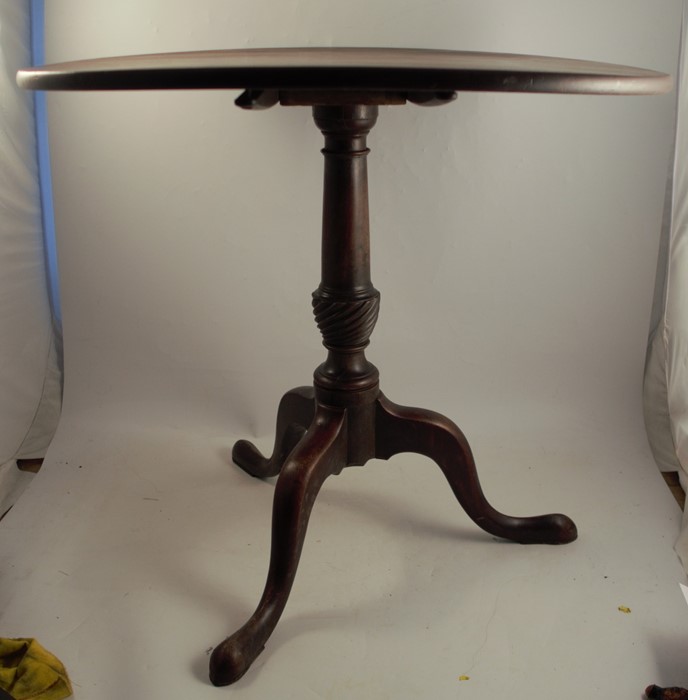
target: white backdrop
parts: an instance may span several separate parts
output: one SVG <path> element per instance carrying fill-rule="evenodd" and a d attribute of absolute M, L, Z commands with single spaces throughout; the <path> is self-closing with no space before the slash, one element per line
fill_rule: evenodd
<path fill-rule="evenodd" d="M 387 394 L 437 400 L 452 409 L 458 391 L 476 422 L 516 420 L 514 404 L 596 419 L 636 420 L 672 119 L 672 98 L 619 98 L 466 94 L 445 109 L 385 109 L 371 139 L 370 169 L 374 284 L 383 292 L 381 317 L 369 355 L 379 359 Z M 130 417 L 153 402 L 205 421 L 240 419 L 260 435 L 272 429 L 274 402 L 283 389 L 305 382 L 323 355 L 308 300 L 319 279 L 321 140 L 306 108 L 249 114 L 232 107 L 233 93 L 189 93 L 50 95 L 57 226 L 62 264 L 68 405 L 89 414 L 99 409 Z M 400 45 L 542 53 L 633 64 L 674 71 L 680 3 L 612 2 L 555 6 L 544 3 L 462 2 L 430 8 L 424 3 L 248 3 L 77 2 L 47 7 L 47 59 L 53 61 L 91 56 L 226 46 L 317 45 Z"/>
<path fill-rule="evenodd" d="M 645 410 L 649 436 L 655 459 L 663 470 L 678 471 L 685 491 L 688 471 L 688 368 L 685 363 L 688 352 L 688 253 L 685 246 L 688 233 L 688 138 L 685 126 L 688 110 L 688 51 L 685 44 L 688 39 L 688 2 L 684 1 L 683 36 L 677 83 L 677 117 L 676 140 L 671 166 L 667 207 L 662 234 L 666 249 L 661 253 L 658 289 L 662 290 L 655 302 L 660 304 L 661 310 L 657 316 L 646 370 L 645 393 Z M 688 515 L 684 514 L 684 523 L 676 548 L 685 566 L 688 570 Z"/>
<path fill-rule="evenodd" d="M 435 698 L 454 697 L 458 667 L 442 680 L 441 662 L 467 658 L 478 698 L 509 690 L 513 698 L 542 697 L 555 680 L 562 697 L 578 698 L 586 680 L 599 694 L 641 691 L 640 682 L 680 683 L 685 654 L 669 641 L 682 630 L 672 595 L 679 570 L 671 549 L 680 515 L 656 472 L 643 430 L 641 387 L 673 117 L 674 98 L 464 94 L 444 108 L 385 107 L 369 140 L 373 282 L 382 293 L 381 314 L 368 357 L 380 367 L 383 391 L 395 401 L 429 406 L 456 419 L 472 441 L 488 496 L 510 511 L 563 510 L 578 520 L 582 540 L 570 549 L 502 549 L 465 534 L 458 550 L 420 517 L 405 527 L 388 499 L 403 491 L 426 516 L 455 511 L 444 484 L 402 468 L 386 487 L 364 470 L 347 470 L 324 499 L 318 527 L 331 526 L 332 550 L 311 550 L 323 566 L 353 551 L 352 580 L 338 572 L 331 601 L 312 570 L 299 577 L 300 594 L 256 673 L 241 686 L 247 697 L 266 697 L 282 684 L 285 698 L 355 686 L 342 665 L 353 657 L 370 697 L 420 697 L 429 677 Z M 186 674 L 188 649 L 232 631 L 255 601 L 268 560 L 264 535 L 255 559 L 245 559 L 247 540 L 267 526 L 271 490 L 225 466 L 233 438 L 254 436 L 269 450 L 277 401 L 285 390 L 307 382 L 324 355 L 310 310 L 310 294 L 319 282 L 321 139 L 307 109 L 282 108 L 251 114 L 233 107 L 234 92 L 50 94 L 53 171 L 63 304 L 66 378 L 63 420 L 49 461 L 5 526 L 19 531 L 32 507 L 45 509 L 27 550 L 7 536 L 2 552 L 28 584 L 0 589 L 4 625 L 15 633 L 28 619 L 90 689 L 85 697 L 118 697 L 114 688 L 147 698 L 182 688 L 201 694 L 207 658 L 200 654 L 192 677 L 178 680 L 167 664 Z M 681 3 L 619 0 L 566 2 L 487 0 L 376 2 L 168 0 L 63 0 L 47 7 L 47 60 L 205 48 L 316 45 L 379 45 L 519 52 L 617 62 L 674 72 L 678 50 Z M 430 664 L 411 684 L 401 663 L 426 601 L 441 600 L 421 571 L 444 581 L 451 604 L 430 614 L 447 619 L 446 636 L 423 637 L 417 664 Z M 406 564 L 392 588 L 410 617 L 386 605 L 385 568 L 374 578 L 385 545 L 396 553 L 401 533 Z M 361 588 L 375 599 L 340 626 L 316 623 L 308 604 L 338 617 Z M 618 603 L 655 594 L 624 627 L 618 623 Z M 34 601 L 48 585 L 59 620 L 40 614 Z M 369 516 L 390 525 L 363 540 L 355 527 Z M 156 516 L 137 511 L 141 493 L 146 503 L 171 498 Z M 467 568 L 458 551 L 477 558 L 479 566 Z M 537 580 L 529 578 L 530 565 L 544 568 Z M 319 680 L 305 666 L 314 658 Z"/>
<path fill-rule="evenodd" d="M 57 426 L 60 408 L 60 381 L 46 281 L 42 234 L 40 197 L 37 173 L 33 96 L 18 89 L 15 82 L 16 71 L 31 60 L 29 3 L 17 3 L 9 0 L 0 2 L 0 103 L 2 107 L 0 118 L 0 517 L 12 505 L 30 479 L 30 475 L 19 472 L 15 463 L 16 458 L 43 457 Z"/>

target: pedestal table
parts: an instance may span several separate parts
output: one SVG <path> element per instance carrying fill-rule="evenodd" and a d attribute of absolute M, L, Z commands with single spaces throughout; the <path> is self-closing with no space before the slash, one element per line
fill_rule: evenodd
<path fill-rule="evenodd" d="M 234 445 L 233 461 L 256 478 L 279 475 L 274 496 L 271 554 L 267 582 L 257 608 L 245 625 L 213 649 L 209 676 L 216 685 L 232 684 L 246 672 L 266 643 L 285 607 L 294 580 L 312 506 L 325 479 L 350 465 L 362 465 L 372 458 L 387 459 L 400 452 L 415 452 L 433 459 L 442 470 L 460 504 L 477 525 L 493 535 L 523 543 L 567 544 L 577 537 L 576 525 L 562 513 L 517 518 L 497 512 L 484 497 L 468 442 L 456 424 L 436 412 L 399 406 L 380 393 L 378 371 L 364 355 L 377 319 L 380 295 L 371 283 L 366 158 L 366 137 L 376 122 L 380 105 L 441 105 L 452 101 L 458 91 L 612 94 L 657 94 L 671 89 L 668 75 L 637 68 L 576 60 L 519 55 L 411 49 L 304 48 L 211 51 L 95 59 L 21 70 L 17 82 L 28 89 L 60 90 L 243 89 L 236 105 L 246 109 L 263 109 L 278 105 L 312 107 L 315 123 L 324 135 L 325 160 L 321 283 L 313 295 L 313 309 L 328 358 L 315 370 L 313 385 L 288 391 L 279 404 L 274 452 L 266 459 L 246 440 Z"/>

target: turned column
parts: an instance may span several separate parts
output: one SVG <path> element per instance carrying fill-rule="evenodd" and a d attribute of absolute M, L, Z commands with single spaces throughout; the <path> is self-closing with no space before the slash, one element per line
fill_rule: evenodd
<path fill-rule="evenodd" d="M 325 137 L 324 158 L 323 228 L 322 233 L 322 281 L 313 295 L 314 315 L 328 352 L 327 359 L 315 370 L 314 381 L 316 397 L 320 403 L 348 409 L 349 464 L 363 464 L 374 455 L 374 403 L 379 394 L 379 376 L 377 368 L 366 359 L 365 350 L 377 319 L 380 295 L 371 283 L 369 229 L 366 137 L 377 120 L 377 105 L 348 105 L 344 106 L 314 106 L 313 111 L 315 122 Z"/>

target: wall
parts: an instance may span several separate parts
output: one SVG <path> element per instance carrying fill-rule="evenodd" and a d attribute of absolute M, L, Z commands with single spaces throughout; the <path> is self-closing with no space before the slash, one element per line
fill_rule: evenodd
<path fill-rule="evenodd" d="M 382 292 L 381 316 L 368 356 L 380 366 L 385 392 L 400 402 L 427 404 L 461 417 L 465 431 L 517 433 L 523 424 L 568 421 L 641 427 L 640 390 L 672 123 L 674 97 L 604 97 L 462 94 L 454 104 L 439 109 L 385 107 L 370 140 L 371 217 L 374 283 Z M 284 390 L 307 382 L 323 354 L 310 312 L 310 294 L 319 282 L 321 139 L 306 108 L 247 113 L 233 107 L 234 92 L 51 95 L 49 101 L 64 317 L 67 412 L 95 420 L 163 420 L 216 431 L 232 422 L 253 435 L 271 432 L 276 401 Z M 672 72 L 678 51 L 680 2 L 612 0 L 566 3 L 546 1 L 364 2 L 295 1 L 145 0 L 64 0 L 46 7 L 48 62 L 116 54 L 236 47 L 319 45 L 413 46 L 548 54 L 632 64 Z"/>

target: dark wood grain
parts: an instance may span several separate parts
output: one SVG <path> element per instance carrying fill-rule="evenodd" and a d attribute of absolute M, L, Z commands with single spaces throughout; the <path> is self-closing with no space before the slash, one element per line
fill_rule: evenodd
<path fill-rule="evenodd" d="M 377 319 L 380 295 L 371 282 L 367 166 L 367 135 L 377 121 L 377 104 L 341 105 L 320 104 L 313 107 L 314 120 L 325 138 L 321 283 L 313 295 L 313 311 L 327 351 L 327 359 L 315 370 L 313 388 L 298 388 L 287 393 L 279 405 L 274 453 L 270 458 L 263 457 L 254 446 L 243 440 L 235 445 L 233 455 L 236 464 L 255 477 L 279 475 L 274 497 L 272 550 L 265 588 L 255 612 L 242 627 L 216 647 L 211 656 L 210 677 L 215 685 L 227 685 L 240 679 L 260 653 L 283 612 L 294 581 L 311 509 L 323 480 L 349 466 L 363 465 L 372 458 L 387 459 L 401 452 L 413 452 L 428 457 L 440 467 L 461 506 L 479 527 L 492 535 L 522 543 L 564 544 L 575 540 L 578 531 L 569 517 L 559 514 L 517 517 L 502 514 L 490 504 L 483 493 L 469 444 L 460 429 L 448 419 L 432 411 L 397 406 L 380 392 L 378 370 L 364 355 Z"/>
<path fill-rule="evenodd" d="M 20 86 L 28 89 L 69 90 L 230 89 L 326 89 L 390 91 L 402 90 L 535 92 L 605 94 L 654 94 L 668 91 L 673 83 L 668 75 L 648 70 L 612 64 L 571 59 L 511 54 L 439 50 L 381 48 L 283 48 L 204 51 L 90 59 L 21 70 L 17 78 Z"/>

